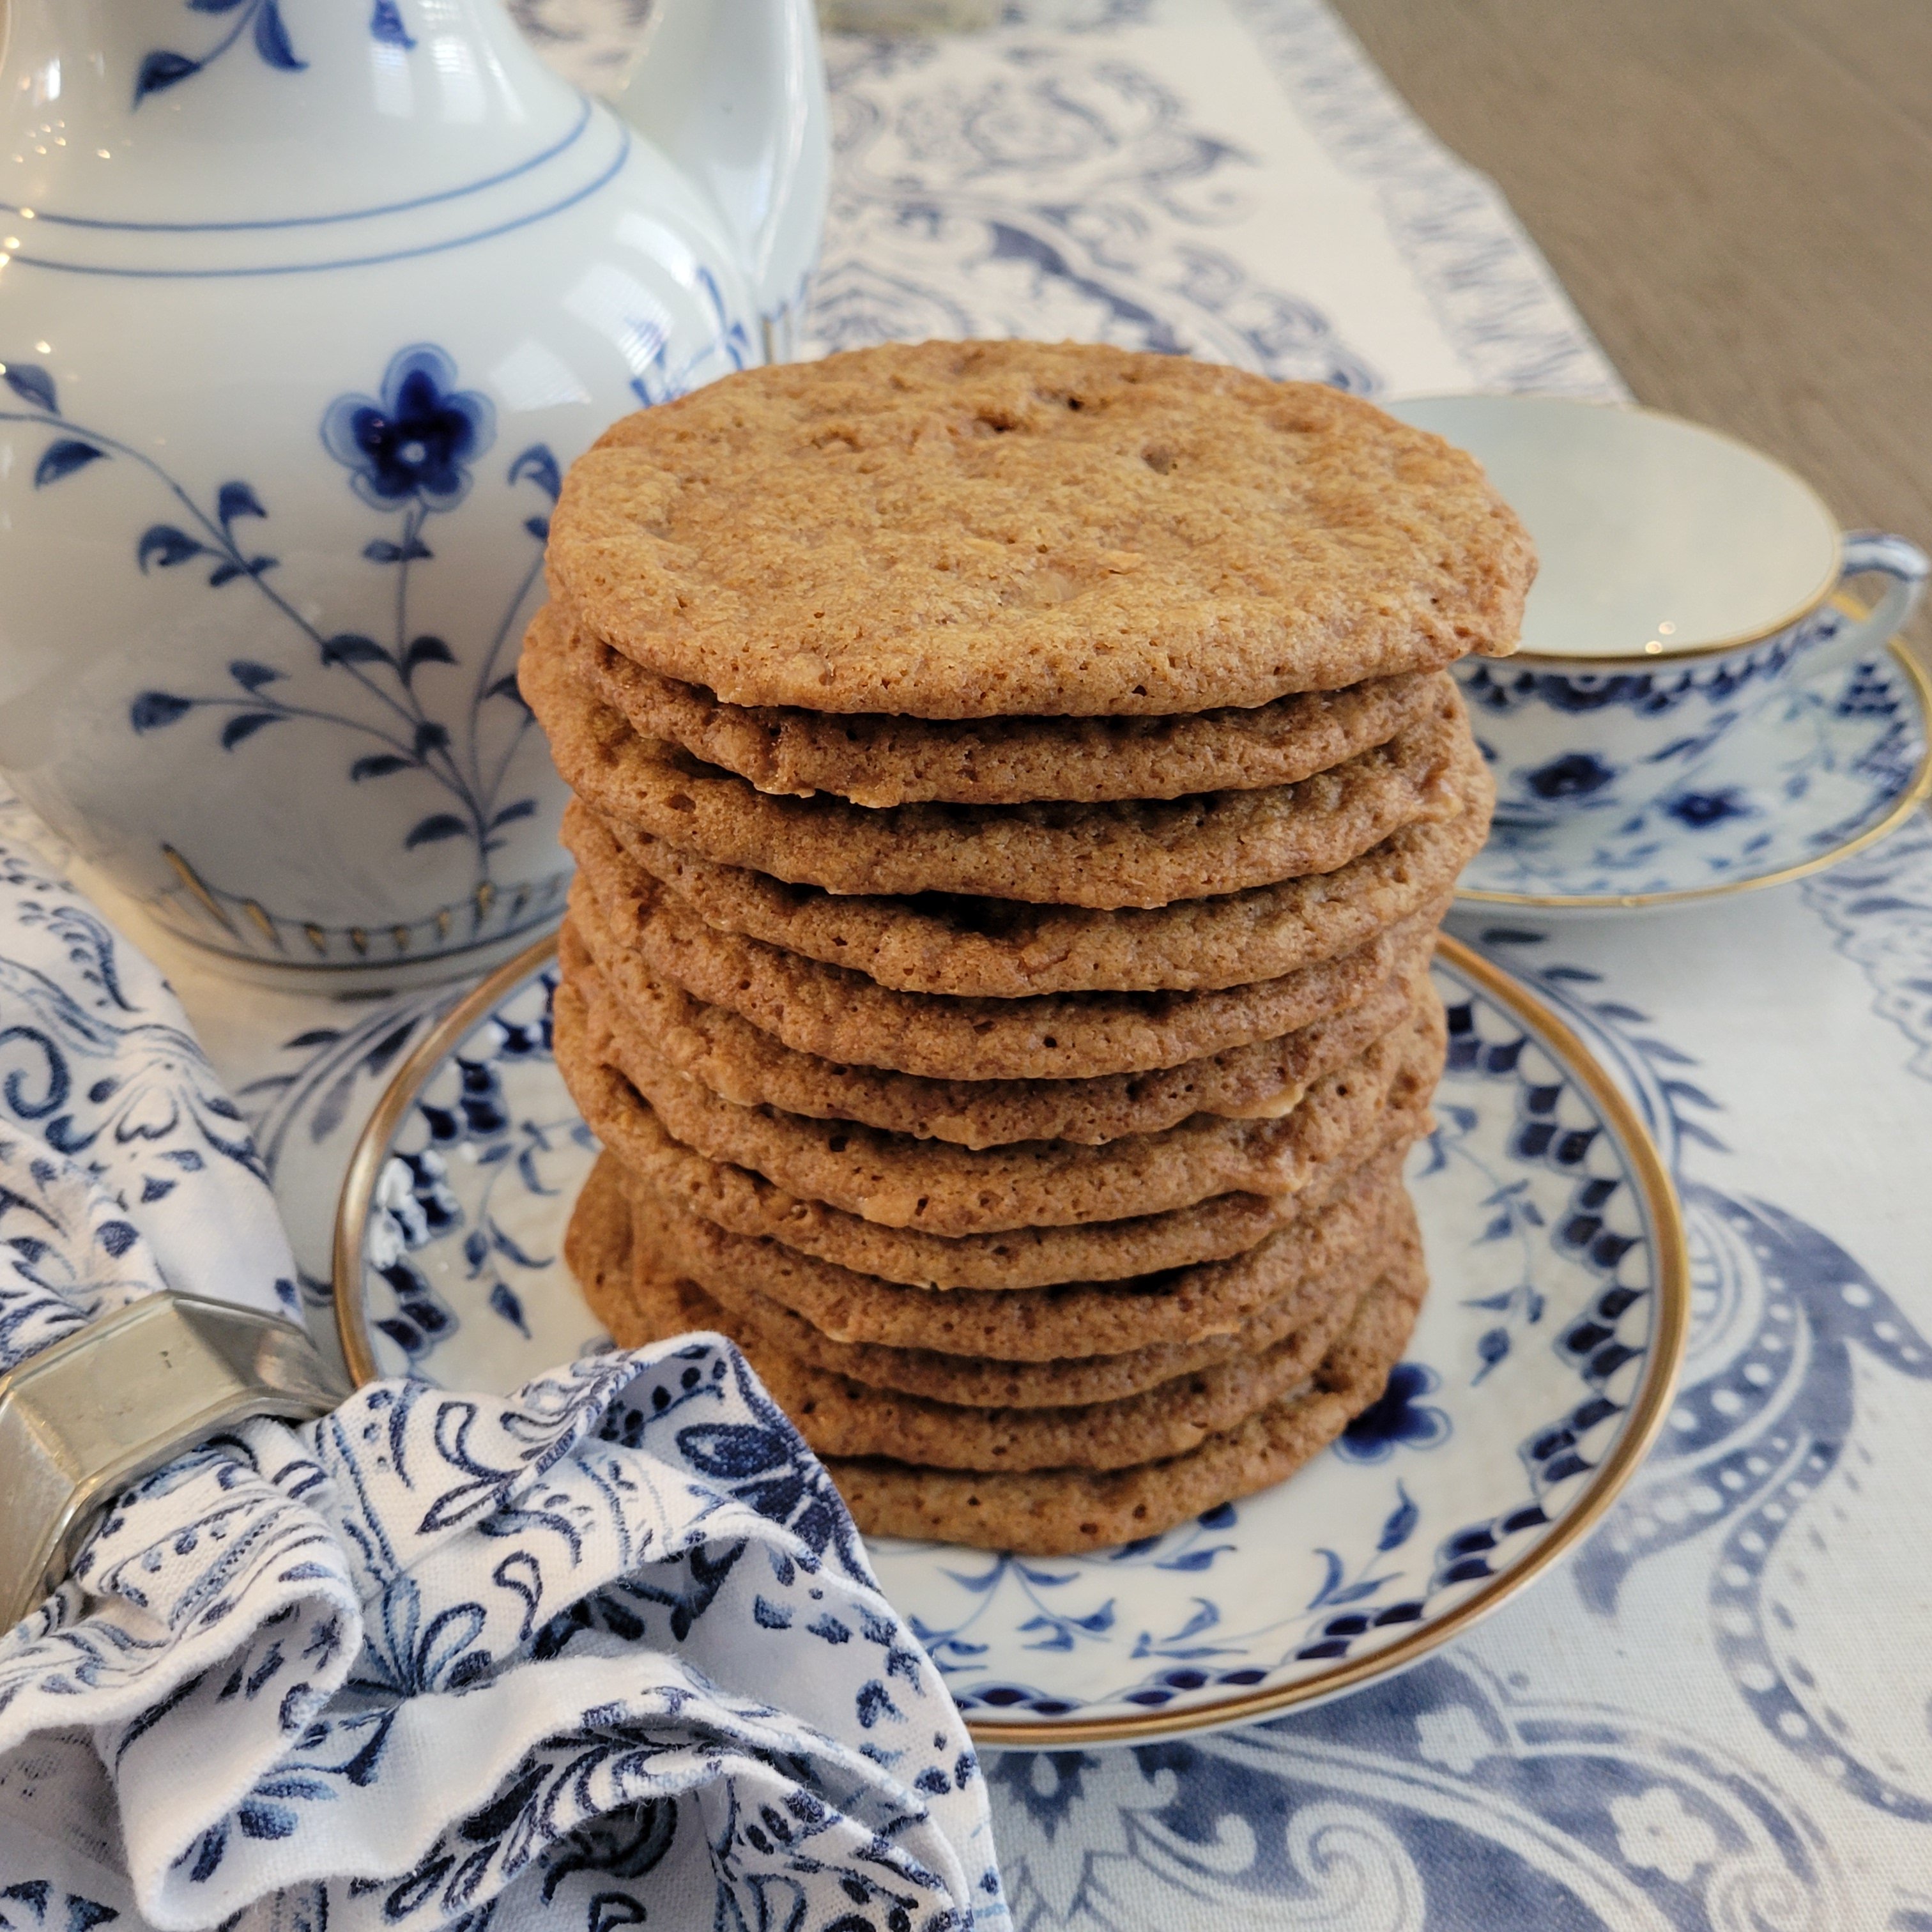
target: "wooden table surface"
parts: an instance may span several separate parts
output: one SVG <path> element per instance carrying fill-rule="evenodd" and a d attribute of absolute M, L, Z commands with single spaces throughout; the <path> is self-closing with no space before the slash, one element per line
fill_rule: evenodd
<path fill-rule="evenodd" d="M 1911 0 L 1330 0 L 1386 75 L 1446 144 L 1497 182 L 1639 400 L 1728 430 L 1778 456 L 1810 480 L 1847 526 L 1884 527 L 1932 545 L 1932 7 Z M 1908 634 L 1932 662 L 1932 612 L 1922 609 Z"/>

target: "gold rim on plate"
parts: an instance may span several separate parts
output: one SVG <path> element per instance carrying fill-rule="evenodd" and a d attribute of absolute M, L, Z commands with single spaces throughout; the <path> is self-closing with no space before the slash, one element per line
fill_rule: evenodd
<path fill-rule="evenodd" d="M 1534 895 L 1456 886 L 1455 897 L 1457 904 L 1580 912 L 1642 909 L 1708 901 L 1785 884 L 1839 864 L 1896 830 L 1917 807 L 1932 797 L 1932 679 L 1906 645 L 1894 638 L 1887 648 L 1904 672 L 1908 686 L 1918 704 L 1925 746 L 1913 776 L 1882 819 L 1826 852 L 1772 872 L 1720 884 L 1645 894 Z"/>
<path fill-rule="evenodd" d="M 427 1081 L 464 1036 L 512 991 L 556 956 L 560 938 L 554 929 L 494 970 L 446 1012 L 399 1066 L 356 1142 L 343 1180 L 334 1227 L 332 1262 L 335 1322 L 346 1365 L 356 1388 L 381 1377 L 369 1339 L 369 1324 L 364 1298 L 363 1242 L 378 1180 L 397 1130 Z"/>
<path fill-rule="evenodd" d="M 1448 963 L 1510 1012 L 1585 1090 L 1617 1140 L 1639 1196 L 1653 1252 L 1654 1316 L 1642 1374 L 1619 1438 L 1571 1508 L 1535 1548 L 1444 1615 L 1385 1647 L 1292 1682 L 1180 1710 L 1039 1722 L 967 1720 L 969 1732 L 982 1746 L 1041 1748 L 1131 1742 L 1244 1723 L 1330 1698 L 1414 1663 L 1496 1609 L 1567 1554 L 1602 1517 L 1652 1445 L 1668 1412 L 1688 1338 L 1690 1311 L 1689 1256 L 1676 1191 L 1654 1143 L 1634 1108 L 1579 1037 L 1528 989 L 1454 938 L 1438 934 L 1436 949 Z M 507 995 L 554 957 L 558 940 L 553 933 L 492 974 L 446 1014 L 404 1060 L 360 1135 L 347 1168 L 335 1222 L 333 1270 L 336 1318 L 345 1358 L 357 1385 L 377 1378 L 364 1297 L 363 1241 L 376 1184 L 396 1131 L 426 1082 L 465 1036 Z"/>

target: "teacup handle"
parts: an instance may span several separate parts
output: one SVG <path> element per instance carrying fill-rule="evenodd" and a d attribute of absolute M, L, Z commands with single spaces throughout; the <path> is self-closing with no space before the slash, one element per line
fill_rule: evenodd
<path fill-rule="evenodd" d="M 1879 652 L 1911 616 L 1923 594 L 1932 564 L 1926 553 L 1904 537 L 1883 532 L 1863 530 L 1844 533 L 1840 584 L 1863 574 L 1881 574 L 1890 580 L 1876 603 L 1864 617 L 1850 623 L 1808 652 L 1800 674 L 1808 679 Z"/>

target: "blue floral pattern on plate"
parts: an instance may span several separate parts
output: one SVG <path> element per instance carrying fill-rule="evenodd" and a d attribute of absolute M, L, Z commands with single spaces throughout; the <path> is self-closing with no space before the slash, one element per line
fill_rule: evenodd
<path fill-rule="evenodd" d="M 1432 1137 L 1418 1147 L 1409 1172 L 1436 1286 L 1389 1392 L 1340 1446 L 1280 1489 L 1216 1509 L 1178 1530 L 1090 1557 L 1049 1561 L 884 1540 L 872 1548 L 881 1582 L 940 1664 L 961 1707 L 988 1737 L 1052 1725 L 1110 1730 L 1224 1722 L 1234 1708 L 1320 1690 L 1414 1654 L 1542 1562 L 1599 1508 L 1660 1410 L 1688 1306 L 1674 1210 L 1646 1171 L 1640 1129 L 1592 1089 L 1570 1043 L 1467 956 L 1445 950 L 1436 973 L 1450 1016 L 1450 1051 Z M 536 1365 L 606 1346 L 560 1258 L 568 1209 L 596 1154 L 550 1058 L 548 1012 L 554 970 L 548 963 L 509 976 L 408 1099 L 375 1175 L 356 1282 L 342 1298 L 377 1370 L 468 1388 L 512 1388 Z"/>
<path fill-rule="evenodd" d="M 1689 736 L 1668 749 L 1681 765 L 1676 784 L 1654 807 L 1634 812 L 1576 812 L 1547 818 L 1500 802 L 1489 842 L 1462 875 L 1460 896 L 1477 903 L 1532 904 L 1546 911 L 1630 910 L 1630 902 L 1676 902 L 1764 885 L 1851 856 L 1894 824 L 1930 782 L 1926 680 L 1901 651 L 1810 683 L 1798 682 L 1748 727 L 1711 743 Z M 1550 795 L 1582 796 L 1612 776 L 1600 763 L 1576 754 L 1546 770 Z M 1471 694 L 1473 722 L 1480 743 L 1486 700 L 1480 687 Z M 1508 674 L 1490 669 L 1478 674 L 1502 703 Z M 1647 702 L 1635 678 L 1618 701 Z"/>

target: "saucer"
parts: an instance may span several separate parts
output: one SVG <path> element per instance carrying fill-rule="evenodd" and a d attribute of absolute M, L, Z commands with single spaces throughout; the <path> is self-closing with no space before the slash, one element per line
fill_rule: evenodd
<path fill-rule="evenodd" d="M 868 1539 L 880 1583 L 927 1646 L 982 1744 L 1111 1742 L 1232 1724 L 1331 1696 L 1410 1664 L 1508 1598 L 1580 1541 L 1631 1473 L 1664 1418 L 1688 1328 L 1688 1264 L 1678 1210 L 1666 1174 L 1635 1114 L 1580 1041 L 1534 998 L 1472 950 L 1444 938 L 1433 970 L 1450 1013 L 1450 1051 L 1431 1137 L 1416 1148 L 1408 1173 L 1435 1286 L 1386 1394 L 1334 1447 L 1282 1486 L 1219 1508 L 1161 1536 L 1075 1558 L 1034 1559 L 941 1544 Z M 506 1390 L 578 1353 L 608 1346 L 560 1258 L 567 1216 L 597 1152 L 551 1058 L 548 1021 L 555 952 L 547 943 L 487 981 L 411 1052 L 376 1108 L 352 1159 L 337 1220 L 336 1318 L 356 1377 L 410 1374 L 449 1388 Z"/>
<path fill-rule="evenodd" d="M 1552 823 L 1498 816 L 1486 844 L 1465 870 L 1456 892 L 1460 902 L 1575 915 L 1660 908 L 1784 884 L 1847 859 L 1898 826 L 1932 790 L 1932 752 L 1928 752 L 1932 683 L 1902 645 L 1893 644 L 1887 657 L 1861 662 L 1828 679 L 1796 685 L 1763 714 L 1704 752 L 1687 745 L 1676 785 L 1663 802 L 1636 813 L 1573 813 Z"/>

